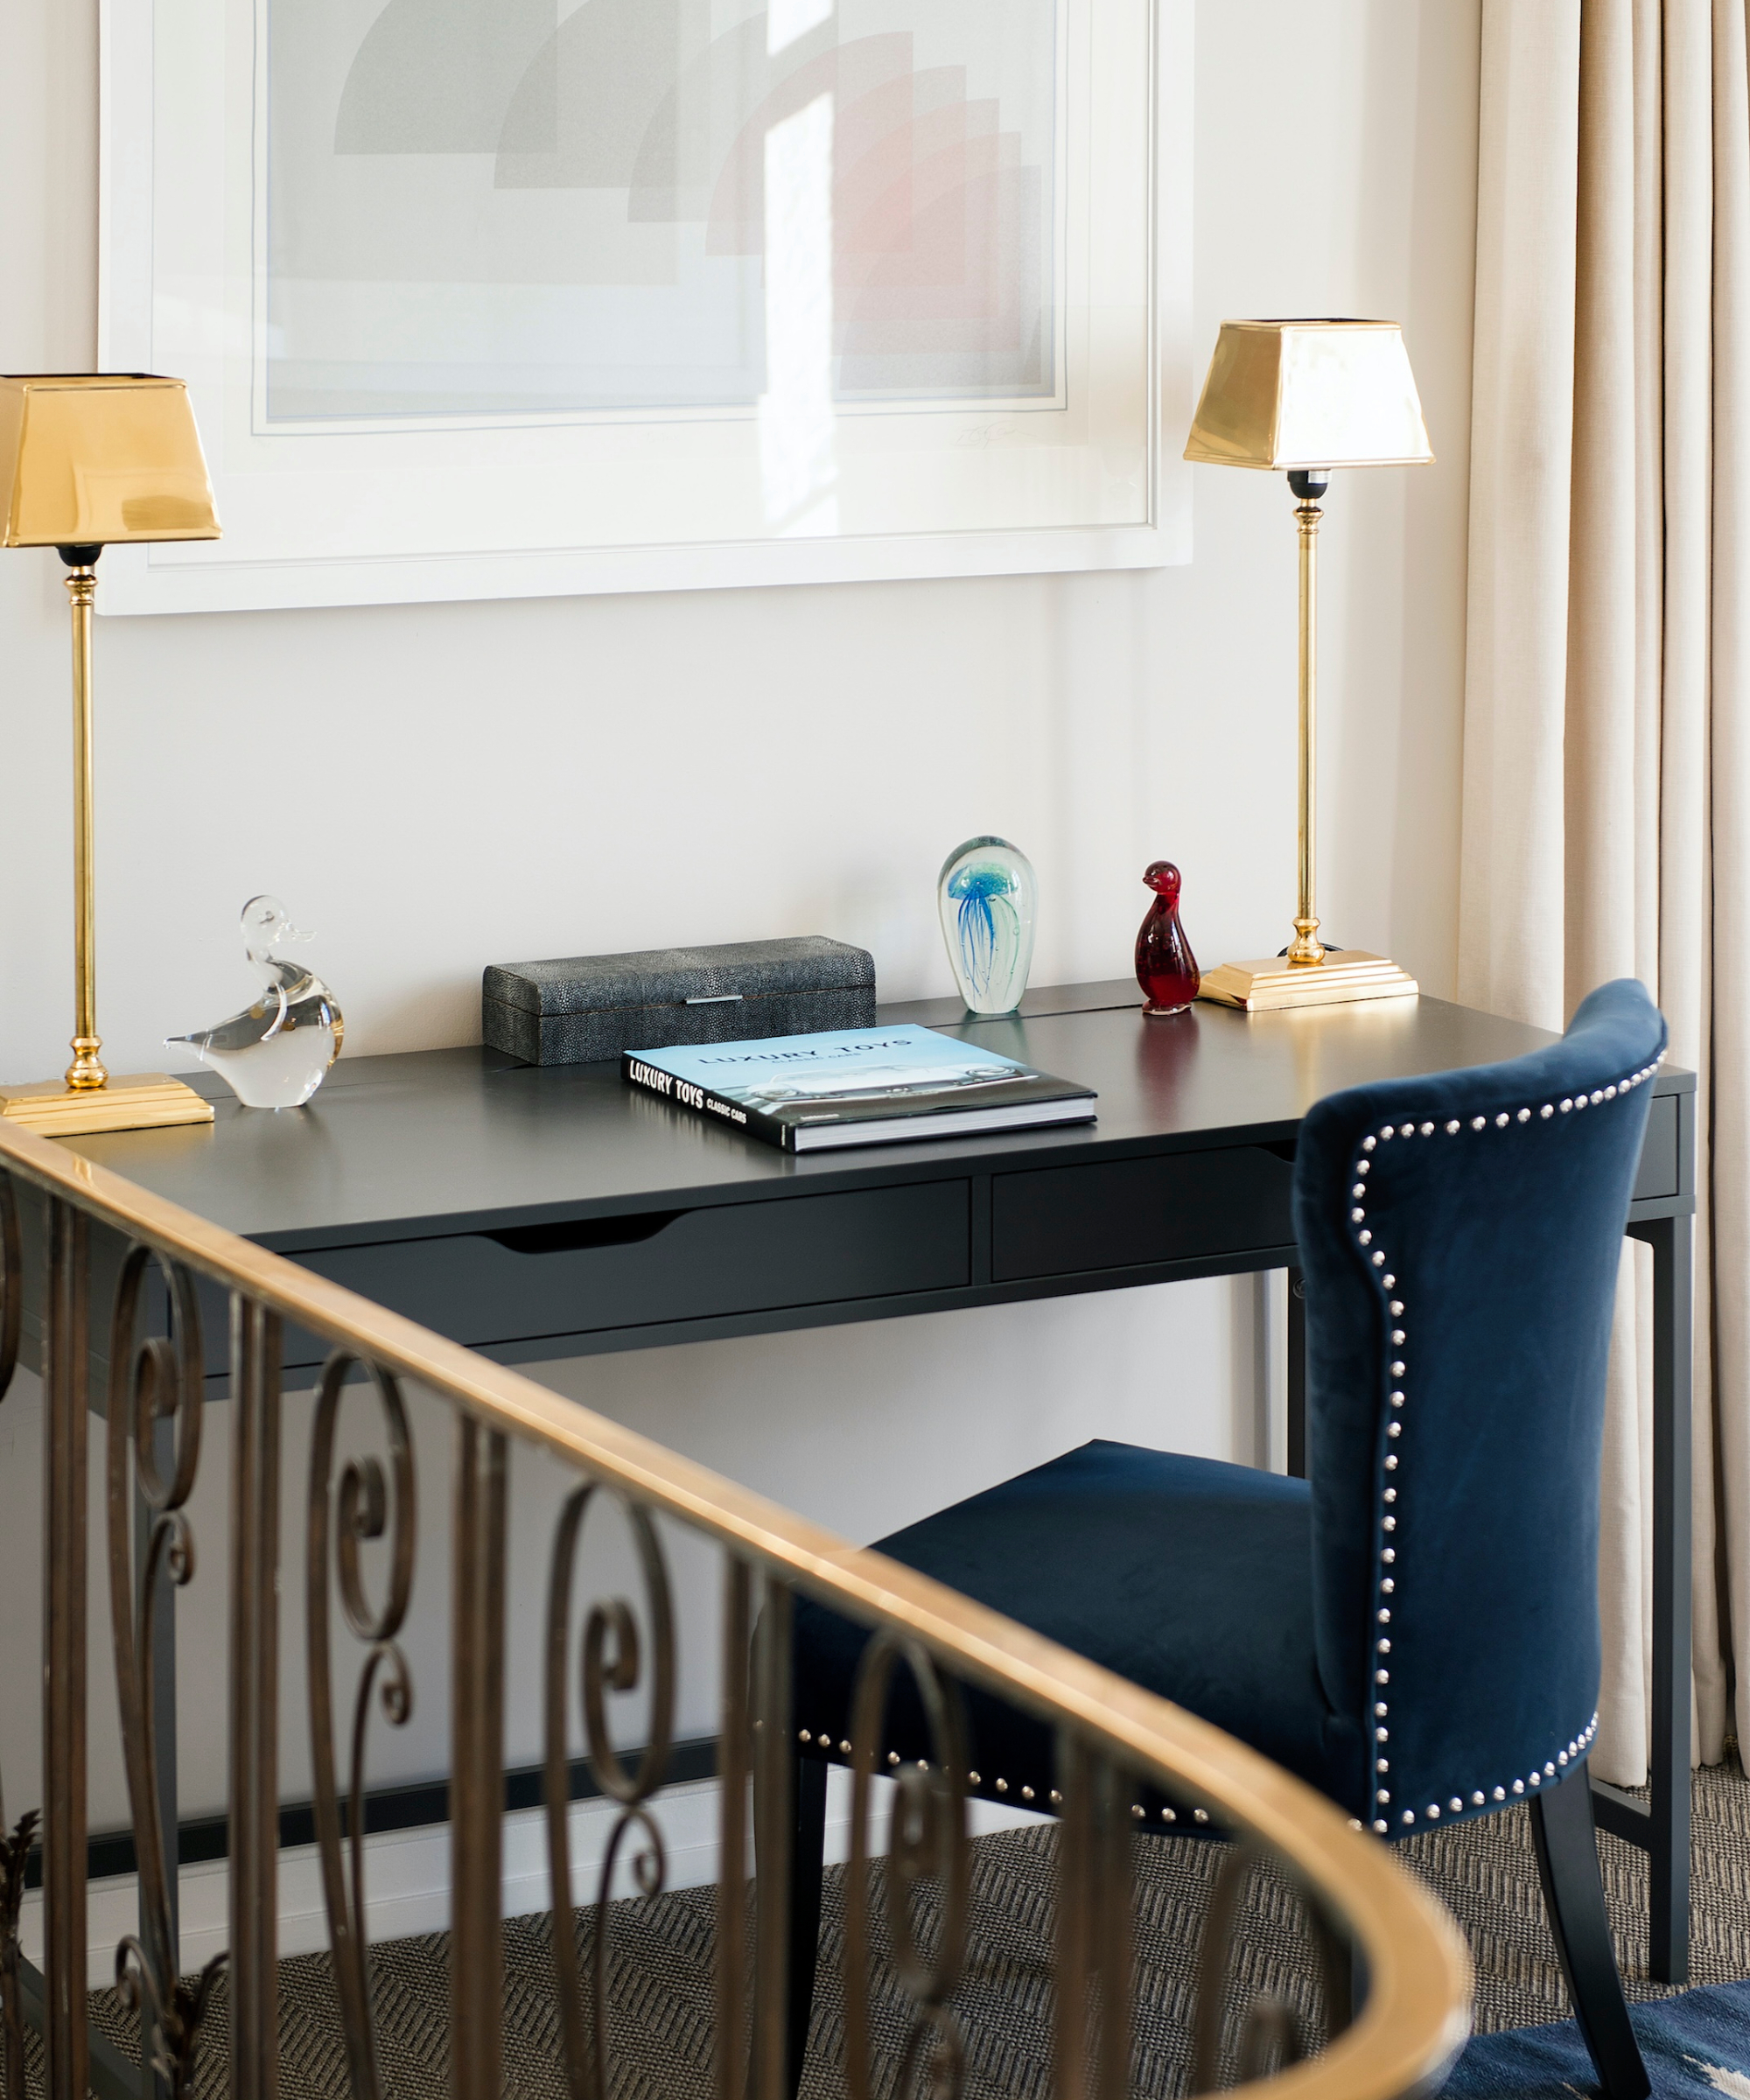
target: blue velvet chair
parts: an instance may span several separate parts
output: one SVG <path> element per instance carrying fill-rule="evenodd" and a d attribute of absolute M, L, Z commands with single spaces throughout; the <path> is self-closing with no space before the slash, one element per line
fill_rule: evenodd
<path fill-rule="evenodd" d="M 1294 1169 L 1294 1219 L 1306 1282 L 1309 1479 L 1097 1441 L 878 1542 L 878 1549 L 1190 1709 L 1274 1758 L 1388 1840 L 1530 1802 L 1542 1882 L 1575 2011 L 1609 2100 L 1641 2100 L 1649 2089 L 1624 2007 L 1600 1884 L 1586 1764 L 1597 1725 L 1599 1498 L 1606 1357 L 1621 1240 L 1665 1026 L 1639 984 L 1623 980 L 1592 993 L 1560 1042 L 1511 1063 L 1360 1087 L 1319 1102 L 1303 1120 Z M 797 1835 L 793 1928 L 792 2091 L 802 2070 L 817 1935 L 826 1764 L 842 1760 L 862 1631 L 820 1606 L 800 1606 L 796 1621 Z M 988 1695 L 967 1694 L 976 1792 L 1047 1810 L 1056 1799 L 1050 1731 Z M 888 1704 L 886 1749 L 906 1760 L 929 1754 L 923 1711 L 902 1682 Z M 1196 1829 L 1181 1807 L 1144 1797 L 1148 1829 Z"/>

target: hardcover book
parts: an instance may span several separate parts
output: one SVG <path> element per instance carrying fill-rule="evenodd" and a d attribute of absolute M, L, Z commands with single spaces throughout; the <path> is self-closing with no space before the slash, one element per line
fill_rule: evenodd
<path fill-rule="evenodd" d="M 621 1069 L 628 1082 L 787 1150 L 799 1152 L 1095 1119 L 1096 1096 L 1090 1089 L 913 1023 L 741 1041 L 626 1052 Z"/>

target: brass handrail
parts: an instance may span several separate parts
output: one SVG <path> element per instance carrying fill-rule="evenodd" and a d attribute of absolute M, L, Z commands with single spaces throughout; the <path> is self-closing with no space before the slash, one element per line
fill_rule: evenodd
<path fill-rule="evenodd" d="M 466 1409 L 484 1425 L 538 1445 L 634 1501 L 664 1512 L 850 1618 L 901 1630 L 955 1674 L 1056 1723 L 1069 1723 L 1138 1774 L 1250 1834 L 1264 1852 L 1290 1866 L 1312 1898 L 1350 1933 L 1366 1978 L 1366 1998 L 1358 2017 L 1320 2054 L 1239 2090 L 1287 2100 L 1396 2100 L 1427 2090 L 1453 2059 L 1468 2033 L 1471 1966 L 1465 1945 L 1448 1915 L 1381 1844 L 1310 1788 L 1262 1755 L 1194 1715 L 878 1553 L 858 1547 L 696 1463 L 31 1132 L 0 1124 L 0 1166 L 377 1368 L 410 1379 Z"/>

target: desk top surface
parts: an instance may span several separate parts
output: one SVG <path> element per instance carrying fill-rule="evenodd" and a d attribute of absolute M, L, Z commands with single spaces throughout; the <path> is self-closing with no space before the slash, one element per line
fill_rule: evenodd
<path fill-rule="evenodd" d="M 1017 1018 L 972 1020 L 956 1000 L 884 1006 L 883 1021 L 919 1020 L 1094 1087 L 1100 1097 L 1096 1124 L 791 1156 L 625 1085 L 616 1062 L 534 1068 L 480 1046 L 340 1060 L 308 1107 L 278 1113 L 242 1108 L 214 1074 L 191 1075 L 217 1105 L 214 1125 L 82 1137 L 63 1143 L 208 1219 L 282 1251 L 778 1195 L 803 1184 L 818 1191 L 1291 1138 L 1311 1102 L 1348 1084 L 1510 1059 L 1552 1040 L 1544 1031 L 1424 997 L 1251 1016 L 1200 1002 L 1180 1018 L 1148 1020 L 1133 982 L 1030 990 Z M 1676 1072 L 1662 1075 L 1662 1092 L 1693 1082 Z"/>

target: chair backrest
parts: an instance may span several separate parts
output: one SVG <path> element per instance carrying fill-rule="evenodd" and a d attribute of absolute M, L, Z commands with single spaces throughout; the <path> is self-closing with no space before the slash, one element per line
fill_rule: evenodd
<path fill-rule="evenodd" d="M 1597 1599 L 1600 1480 L 1606 1363 L 1622 1236 L 1666 1028 L 1640 984 L 1624 979 L 1591 994 L 1561 1040 L 1522 1060 L 1354 1088 L 1320 1101 L 1305 1118 L 1297 1152 L 1293 1208 L 1306 1288 L 1307 1402 L 1319 1668 L 1340 1737 L 1357 1745 L 1351 1810 L 1386 1836 L 1494 1809 L 1553 1782 L 1591 1746 L 1601 1656 Z"/>

